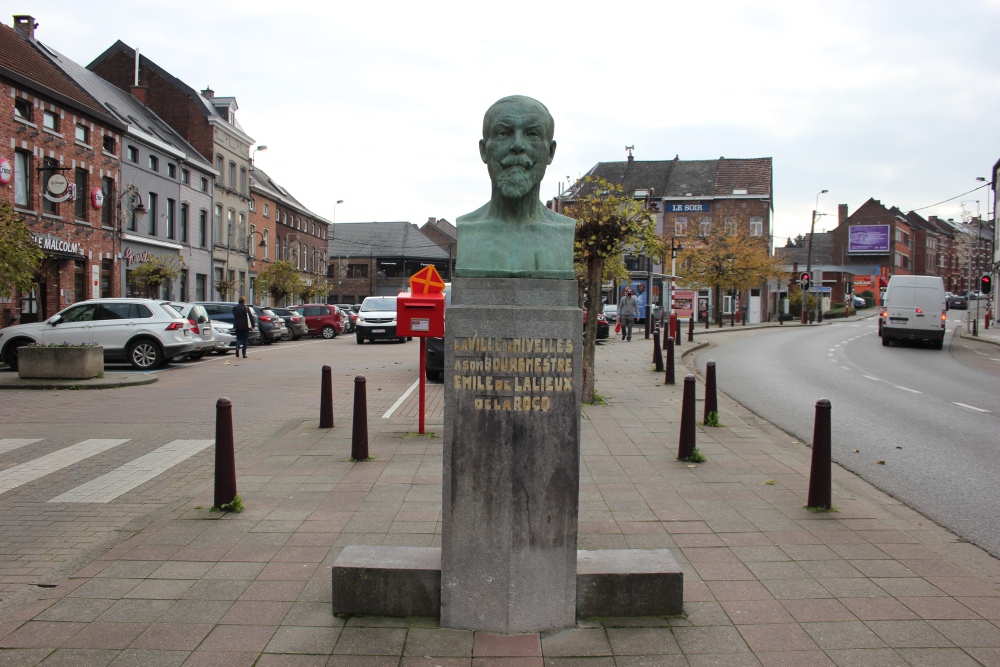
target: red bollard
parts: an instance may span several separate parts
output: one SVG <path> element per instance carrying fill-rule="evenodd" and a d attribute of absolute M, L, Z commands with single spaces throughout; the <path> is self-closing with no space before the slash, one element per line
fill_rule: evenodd
<path fill-rule="evenodd" d="M 675 360 L 674 343 L 673 339 L 668 337 L 666 345 L 666 367 L 665 384 L 671 385 L 675 384 Z"/>
<path fill-rule="evenodd" d="M 231 503 L 237 494 L 232 413 L 232 402 L 227 397 L 218 399 L 216 407 L 216 441 L 214 507 L 218 509 Z"/>
<path fill-rule="evenodd" d="M 831 402 L 827 399 L 821 399 L 816 402 L 810 478 L 807 504 L 808 508 L 822 508 L 830 511 L 832 504 L 831 447 Z"/>
<path fill-rule="evenodd" d="M 659 337 L 655 331 L 653 337 L 653 360 L 655 372 L 663 372 L 664 368 L 663 363 L 663 358 L 660 345 Z"/>
<path fill-rule="evenodd" d="M 713 359 L 706 363 L 706 372 L 705 395 L 704 405 L 703 424 L 707 425 L 709 422 L 709 415 L 714 412 L 718 413 L 717 393 L 716 382 L 716 365 Z"/>
<path fill-rule="evenodd" d="M 678 321 L 677 317 L 676 312 L 671 312 L 669 316 L 669 327 L 670 335 L 674 340 L 676 345 L 678 339 Z"/>
<path fill-rule="evenodd" d="M 684 384 L 680 431 L 677 460 L 684 460 L 692 455 L 696 446 L 695 409 L 695 379 L 693 375 L 689 374 L 684 377 Z"/>
<path fill-rule="evenodd" d="M 334 417 L 332 391 L 332 368 L 328 365 L 324 365 L 322 368 L 320 418 L 319 428 L 334 428 Z"/>
<path fill-rule="evenodd" d="M 355 381 L 352 439 L 352 451 L 351 458 L 356 461 L 365 461 L 369 459 L 368 442 L 367 409 L 366 404 L 366 378 L 362 375 L 357 375 Z"/>

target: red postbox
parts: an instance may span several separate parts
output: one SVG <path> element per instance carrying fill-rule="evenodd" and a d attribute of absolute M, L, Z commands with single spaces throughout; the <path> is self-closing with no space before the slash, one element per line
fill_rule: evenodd
<path fill-rule="evenodd" d="M 397 334 L 401 336 L 418 337 L 443 337 L 445 328 L 445 294 L 403 294 L 397 296 Z"/>

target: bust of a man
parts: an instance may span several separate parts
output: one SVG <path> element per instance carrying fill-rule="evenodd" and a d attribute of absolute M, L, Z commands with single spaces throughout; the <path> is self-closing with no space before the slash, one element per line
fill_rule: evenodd
<path fill-rule="evenodd" d="M 458 242 L 456 277 L 515 277 L 557 279 L 574 279 L 573 267 L 575 220 L 546 209 L 539 199 L 540 185 L 546 169 L 555 155 L 554 122 L 546 107 L 534 99 L 522 96 L 501 98 L 486 111 L 483 124 L 483 137 L 479 144 L 481 158 L 487 164 L 492 184 L 492 199 L 480 209 L 457 218 Z"/>

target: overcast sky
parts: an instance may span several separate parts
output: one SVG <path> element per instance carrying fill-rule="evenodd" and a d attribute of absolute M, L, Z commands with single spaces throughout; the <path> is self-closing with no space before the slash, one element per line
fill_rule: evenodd
<path fill-rule="evenodd" d="M 210 85 L 218 95 L 237 97 L 241 126 L 269 151 L 257 154 L 257 163 L 317 214 L 339 222 L 407 220 L 421 225 L 428 217 L 456 218 L 481 206 L 490 196 L 489 178 L 477 152 L 483 112 L 494 100 L 509 94 L 525 94 L 545 102 L 555 118 L 558 150 L 541 189 L 543 200 L 556 195 L 561 182 L 581 177 L 597 162 L 625 160 L 627 144 L 639 160 L 773 157 L 775 245 L 808 229 L 817 194 L 821 189 L 819 231 L 834 227 L 839 202 L 853 211 L 871 196 L 907 211 L 935 204 L 977 187 L 1000 156 L 1000 72 L 997 55 L 1000 1 L 992 0 L 685 1 L 552 3 L 541 0 L 486 3 L 217 0 L 128 1 L 102 0 L 100 11 L 83 11 L 77 0 L 16 1 L 4 4 L 16 13 L 31 13 L 40 25 L 35 37 L 85 66 L 119 38 L 197 90 Z M 919 213 L 959 218 L 963 208 L 987 214 L 987 190 L 981 189 Z"/>

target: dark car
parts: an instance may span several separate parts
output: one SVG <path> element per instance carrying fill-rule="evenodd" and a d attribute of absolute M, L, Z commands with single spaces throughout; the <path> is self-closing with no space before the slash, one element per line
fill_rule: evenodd
<path fill-rule="evenodd" d="M 348 328 L 345 329 L 345 333 L 352 333 L 356 330 L 357 313 L 351 304 L 334 304 L 339 308 L 348 316 L 349 320 Z"/>
<path fill-rule="evenodd" d="M 258 324 L 256 335 L 252 330 L 249 339 L 249 344 L 270 344 L 280 339 L 282 335 L 282 328 L 280 319 L 270 309 L 255 305 L 247 304 L 253 311 Z M 212 320 L 233 324 L 233 315 L 232 310 L 234 306 L 238 305 L 237 302 L 196 302 L 205 307 Z"/>
<path fill-rule="evenodd" d="M 599 313 L 597 317 L 597 324 L 596 339 L 605 339 L 609 337 L 610 333 L 610 329 L 608 321 L 603 313 Z M 586 310 L 583 311 L 583 328 L 586 329 L 587 319 L 588 314 Z"/>
<path fill-rule="evenodd" d="M 304 304 L 294 307 L 294 310 L 303 315 L 308 329 L 308 334 L 314 336 L 321 336 L 326 339 L 332 339 L 343 332 L 343 324 L 339 309 L 333 304 Z"/>
<path fill-rule="evenodd" d="M 946 299 L 946 304 L 948 309 L 955 309 L 968 310 L 968 297 L 963 295 L 951 294 Z"/>
<path fill-rule="evenodd" d="M 298 340 L 304 335 L 308 334 L 308 328 L 302 315 L 298 312 L 289 308 L 276 308 L 272 307 L 271 309 L 278 317 L 282 319 L 285 325 L 288 330 L 288 334 L 281 339 L 285 340 Z"/>

